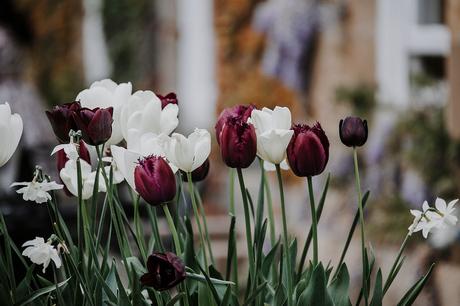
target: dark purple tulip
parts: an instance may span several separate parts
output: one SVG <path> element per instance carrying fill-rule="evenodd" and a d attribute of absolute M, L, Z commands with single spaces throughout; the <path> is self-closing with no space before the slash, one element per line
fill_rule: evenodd
<path fill-rule="evenodd" d="M 254 105 L 250 104 L 251 105 L 237 105 L 233 107 L 224 109 L 219 116 L 216 123 L 215 128 L 216 136 L 218 144 L 220 144 L 220 136 L 223 126 L 228 118 L 233 116 L 237 117 L 241 117 L 242 122 L 247 122 L 248 118 L 251 116 L 252 112 L 256 107 Z"/>
<path fill-rule="evenodd" d="M 63 149 L 59 150 L 56 154 L 56 163 L 58 174 L 59 174 L 61 170 L 65 167 L 66 162 L 69 160 L 66 154 Z M 91 161 L 89 152 L 85 144 L 82 140 L 80 140 L 79 145 L 79 157 L 84 160 L 90 164 L 91 164 Z M 73 196 L 67 188 L 64 183 L 64 189 L 65 193 L 69 196 Z M 62 180 L 59 178 L 61 182 L 62 184 Z"/>
<path fill-rule="evenodd" d="M 293 126 L 294 134 L 287 148 L 287 156 L 290 167 L 296 176 L 303 177 L 314 176 L 323 172 L 327 164 L 329 157 L 329 142 L 327 137 L 320 124 L 318 123 L 311 127 L 305 124 L 297 124 Z"/>
<path fill-rule="evenodd" d="M 111 107 L 103 109 L 103 108 L 88 109 L 90 108 L 82 108 L 77 111 L 73 114 L 74 119 L 78 129 L 82 132 L 82 137 L 85 142 L 91 145 L 99 145 L 107 141 L 111 137 L 112 131 L 112 126 L 113 118 L 112 120 L 113 108 Z"/>
<path fill-rule="evenodd" d="M 257 142 L 255 130 L 253 125 L 248 123 L 239 116 L 231 116 L 226 118 L 225 122 L 220 133 L 220 146 L 222 158 L 229 168 L 245 168 L 249 167 L 256 157 L 257 151 Z"/>
<path fill-rule="evenodd" d="M 60 143 L 70 143 L 69 131 L 72 130 L 77 131 L 77 127 L 73 117 L 73 114 L 81 108 L 80 102 L 73 102 L 55 106 L 52 110 L 46 111 L 46 114 L 54 132 Z"/>
<path fill-rule="evenodd" d="M 181 259 L 173 253 L 169 252 L 164 253 L 154 252 L 148 257 L 147 264 L 147 268 L 148 272 L 141 276 L 140 280 L 143 285 L 153 287 L 155 290 L 160 291 L 166 290 L 174 287 L 186 278 L 185 266 Z"/>
<path fill-rule="evenodd" d="M 196 169 L 191 173 L 193 183 L 194 182 L 198 182 L 204 180 L 207 176 L 209 172 L 210 167 L 210 163 L 208 158 L 201 166 Z M 182 179 L 184 182 L 188 182 L 187 173 L 181 170 L 180 169 Z"/>
<path fill-rule="evenodd" d="M 172 93 L 169 93 L 165 96 L 159 95 L 161 94 L 156 94 L 159 99 L 161 100 L 162 108 L 163 109 L 169 104 L 176 104 L 177 106 L 178 102 L 177 96 L 175 93 L 171 92 Z"/>
<path fill-rule="evenodd" d="M 368 130 L 367 121 L 362 119 L 358 117 L 347 117 L 342 120 L 340 120 L 339 126 L 339 135 L 341 140 L 343 144 L 349 147 L 358 147 L 363 145 L 366 143 L 368 136 Z"/>
<path fill-rule="evenodd" d="M 139 165 L 136 166 L 134 174 L 135 184 L 136 190 L 143 199 L 149 204 L 155 206 L 164 204 L 173 200 L 176 193 L 176 182 L 175 175 L 166 161 L 161 157 L 152 155 L 142 160 L 139 161 Z"/>

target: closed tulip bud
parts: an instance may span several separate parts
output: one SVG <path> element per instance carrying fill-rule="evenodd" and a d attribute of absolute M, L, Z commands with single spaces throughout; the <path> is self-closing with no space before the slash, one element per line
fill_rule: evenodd
<path fill-rule="evenodd" d="M 314 176 L 323 172 L 327 164 L 329 157 L 329 142 L 327 137 L 320 124 L 316 123 L 313 127 L 303 124 L 298 124 L 293 126 L 294 134 L 287 148 L 287 156 L 290 167 L 296 176 L 303 177 Z"/>
<path fill-rule="evenodd" d="M 209 172 L 210 167 L 210 163 L 208 158 L 201 166 L 196 169 L 191 173 L 193 183 L 194 182 L 198 182 L 204 180 L 207 176 Z M 187 175 L 187 173 L 181 170 L 180 169 L 182 179 L 184 182 L 188 182 Z"/>
<path fill-rule="evenodd" d="M 244 121 L 242 116 L 229 116 L 223 125 L 220 135 L 220 144 L 221 154 L 224 161 L 230 168 L 245 168 L 249 167 L 256 157 L 257 151 L 257 140 L 254 126 Z"/>
<path fill-rule="evenodd" d="M 342 143 L 349 147 L 355 147 L 364 145 L 366 143 L 368 136 L 368 130 L 367 121 L 362 119 L 358 117 L 347 117 L 339 122 L 339 135 Z"/>
<path fill-rule="evenodd" d="M 87 109 L 89 108 L 82 108 L 77 111 L 72 115 L 74 119 L 78 129 L 82 132 L 82 137 L 85 142 L 91 145 L 99 145 L 107 141 L 111 137 L 112 131 L 112 126 L 113 118 L 112 120 L 113 108 L 111 107 L 103 109 L 104 108 Z"/>
<path fill-rule="evenodd" d="M 51 110 L 46 112 L 49 121 L 56 136 L 61 143 L 68 143 L 70 140 L 69 135 L 70 129 L 75 131 L 78 129 L 74 119 L 73 114 L 81 108 L 80 102 L 72 102 L 61 105 L 56 106 Z"/>
<path fill-rule="evenodd" d="M 143 199 L 149 204 L 155 206 L 164 204 L 173 200 L 176 193 L 176 183 L 175 176 L 171 168 L 165 160 L 161 157 L 152 155 L 140 160 L 134 171 L 134 181 L 136 190 Z"/>
<path fill-rule="evenodd" d="M 186 278 L 185 266 L 181 259 L 173 253 L 169 252 L 163 253 L 155 252 L 149 256 L 147 262 L 147 268 L 148 272 L 141 276 L 140 280 L 143 285 L 153 287 L 155 290 L 160 291 L 171 289 L 181 282 Z"/>
<path fill-rule="evenodd" d="M 168 104 L 173 104 L 178 105 L 178 101 L 177 96 L 175 93 L 171 92 L 164 96 L 160 95 L 161 94 L 156 94 L 156 95 L 161 101 L 161 105 L 163 110 Z"/>
<path fill-rule="evenodd" d="M 240 117 L 243 122 L 247 122 L 248 118 L 250 118 L 253 110 L 255 109 L 255 105 L 249 104 L 251 105 L 237 105 L 233 107 L 224 109 L 219 116 L 217 122 L 215 126 L 215 129 L 217 141 L 220 145 L 220 136 L 223 126 L 228 118 L 233 116 Z"/>

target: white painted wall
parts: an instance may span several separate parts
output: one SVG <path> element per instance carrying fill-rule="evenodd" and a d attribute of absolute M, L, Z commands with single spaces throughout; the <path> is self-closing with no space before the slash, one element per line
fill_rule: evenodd
<path fill-rule="evenodd" d="M 180 123 L 179 130 L 184 133 L 190 133 L 195 127 L 206 128 L 210 128 L 213 124 L 215 120 L 216 98 L 215 57 L 214 35 L 213 0 L 201 0 L 197 1 L 183 0 L 177 0 L 178 44 L 178 70 L 177 74 L 178 84 L 178 88 L 177 92 L 180 105 Z"/>
<path fill-rule="evenodd" d="M 84 12 L 82 26 L 83 61 L 85 81 L 88 85 L 93 82 L 110 76 L 111 70 L 111 65 L 108 53 L 104 32 L 101 12 L 102 6 L 102 0 L 84 0 L 83 3 Z"/>
<path fill-rule="evenodd" d="M 450 49 L 450 36 L 448 28 L 443 25 L 419 25 L 417 21 L 417 10 L 418 0 L 377 0 L 376 41 L 376 77 L 378 84 L 380 101 L 401 108 L 407 107 L 410 103 L 409 60 L 411 56 L 418 55 L 442 55 L 447 56 Z"/>

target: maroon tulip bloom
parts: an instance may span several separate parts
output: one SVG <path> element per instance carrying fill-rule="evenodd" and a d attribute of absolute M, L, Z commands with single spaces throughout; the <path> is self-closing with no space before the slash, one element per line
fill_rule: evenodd
<path fill-rule="evenodd" d="M 303 177 L 314 176 L 323 172 L 327 164 L 329 157 L 329 142 L 327 137 L 320 124 L 316 123 L 313 127 L 303 124 L 298 124 L 293 126 L 294 134 L 287 148 L 287 156 L 290 167 L 296 176 Z"/>
<path fill-rule="evenodd" d="M 368 130 L 367 121 L 362 119 L 358 117 L 347 117 L 339 122 L 339 135 L 342 143 L 349 147 L 355 147 L 364 145 L 366 143 L 368 136 Z"/>
<path fill-rule="evenodd" d="M 61 170 L 65 167 L 66 162 L 69 160 L 66 154 L 63 149 L 59 150 L 56 154 L 56 163 L 58 174 L 59 174 Z M 84 160 L 90 164 L 91 164 L 91 161 L 89 152 L 85 144 L 82 140 L 80 140 L 79 145 L 79 157 Z M 64 183 L 64 189 L 65 193 L 69 196 L 73 196 L 67 188 Z M 63 183 L 62 181 L 59 176 L 59 180 Z"/>
<path fill-rule="evenodd" d="M 181 259 L 173 253 L 169 252 L 163 253 L 155 252 L 147 258 L 147 268 L 148 272 L 141 276 L 140 280 L 143 285 L 153 287 L 155 290 L 160 291 L 166 290 L 174 287 L 186 278 L 185 266 Z"/>
<path fill-rule="evenodd" d="M 91 145 L 99 145 L 107 141 L 111 137 L 112 131 L 112 126 L 113 118 L 112 120 L 113 108 L 111 107 L 104 109 L 100 108 L 90 109 L 86 108 L 82 108 L 74 113 L 73 116 L 78 129 L 82 132 L 82 137 L 85 142 Z"/>
<path fill-rule="evenodd" d="M 201 166 L 196 169 L 191 173 L 193 183 L 194 182 L 198 182 L 204 180 L 207 176 L 209 172 L 210 167 L 210 163 L 208 158 Z M 187 173 L 181 170 L 180 169 L 182 179 L 184 182 L 188 182 Z"/>
<path fill-rule="evenodd" d="M 173 200 L 176 193 L 176 184 L 175 175 L 166 161 L 161 157 L 153 155 L 139 161 L 139 165 L 135 168 L 134 177 L 136 190 L 143 199 L 149 204 L 155 206 L 164 204 Z"/>
<path fill-rule="evenodd" d="M 219 116 L 217 121 L 215 127 L 216 136 L 218 144 L 220 144 L 220 136 L 223 126 L 228 118 L 233 116 L 240 117 L 243 122 L 247 122 L 248 118 L 251 116 L 252 112 L 255 108 L 255 106 L 251 104 L 249 105 L 237 105 L 233 107 L 224 109 Z"/>
<path fill-rule="evenodd" d="M 257 151 L 257 142 L 255 130 L 253 125 L 246 122 L 242 116 L 229 116 L 226 120 L 220 133 L 220 146 L 222 158 L 227 165 L 232 168 L 245 168 L 249 167 L 256 157 Z"/>
<path fill-rule="evenodd" d="M 169 93 L 165 96 L 159 95 L 161 94 L 156 94 L 157 97 L 161 100 L 162 108 L 163 109 L 169 104 L 176 104 L 177 106 L 178 102 L 177 96 L 175 93 L 171 92 L 172 93 Z"/>
<path fill-rule="evenodd" d="M 60 143 L 70 143 L 69 131 L 72 130 L 77 131 L 78 129 L 74 120 L 73 114 L 81 108 L 80 102 L 73 102 L 55 106 L 52 110 L 46 112 L 46 114 L 54 132 Z"/>

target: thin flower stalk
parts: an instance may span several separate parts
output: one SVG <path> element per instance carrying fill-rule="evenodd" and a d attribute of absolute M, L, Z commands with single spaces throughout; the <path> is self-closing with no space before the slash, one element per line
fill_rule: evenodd
<path fill-rule="evenodd" d="M 366 277 L 367 273 L 367 267 L 365 251 L 365 232 L 364 215 L 362 201 L 362 195 L 360 181 L 357 153 L 357 148 L 353 146 L 354 166 L 355 178 L 358 197 L 358 203 L 360 220 L 361 240 L 362 261 L 363 269 L 363 279 L 362 283 L 364 294 L 365 305 L 368 306 L 368 293 Z"/>
<path fill-rule="evenodd" d="M 208 249 L 209 256 L 213 265 L 215 265 L 214 255 L 213 254 L 211 244 L 211 240 L 209 234 L 205 212 L 203 205 L 203 203 L 201 197 L 197 188 L 194 188 L 194 192 L 198 205 L 199 210 L 202 218 L 202 222 L 204 226 L 205 236 Z"/>
<path fill-rule="evenodd" d="M 291 258 L 289 250 L 289 240 L 288 235 L 287 224 L 285 204 L 284 192 L 280 165 L 276 163 L 276 169 L 279 186 L 280 199 L 282 212 L 283 234 L 283 240 L 286 263 L 287 273 L 287 288 L 288 294 L 287 301 L 289 306 L 293 305 L 293 296 L 292 275 L 292 271 Z"/>
<path fill-rule="evenodd" d="M 313 177 L 309 176 L 307 178 L 309 194 L 310 202 L 311 214 L 312 222 L 312 226 L 313 248 L 313 265 L 315 268 L 318 263 L 318 245 L 317 224 L 317 216 L 315 202 L 312 183 L 312 178 Z"/>

